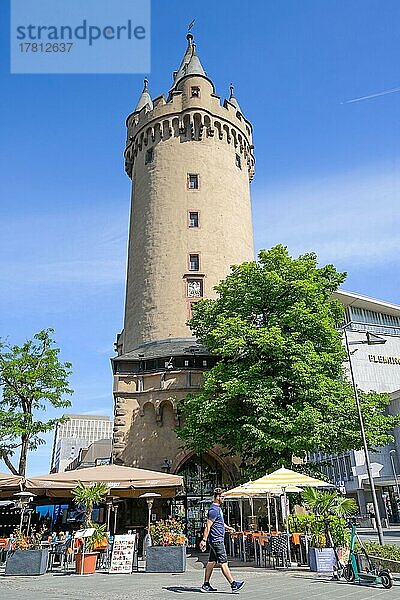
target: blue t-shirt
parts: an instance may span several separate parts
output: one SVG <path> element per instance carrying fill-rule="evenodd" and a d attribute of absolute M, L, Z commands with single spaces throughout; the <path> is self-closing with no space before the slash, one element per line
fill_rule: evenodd
<path fill-rule="evenodd" d="M 208 511 L 207 519 L 211 520 L 213 523 L 210 530 L 209 537 L 209 542 L 219 542 L 224 541 L 225 531 L 225 527 L 223 513 L 221 508 L 218 504 L 212 503 Z"/>

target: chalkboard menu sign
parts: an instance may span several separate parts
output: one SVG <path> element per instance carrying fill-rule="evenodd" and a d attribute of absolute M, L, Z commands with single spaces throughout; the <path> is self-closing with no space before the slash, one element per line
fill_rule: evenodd
<path fill-rule="evenodd" d="M 111 562 L 109 573 L 131 573 L 135 556 L 135 552 L 137 547 L 137 540 L 136 535 L 116 535 L 114 538 L 114 542 L 112 551 Z"/>

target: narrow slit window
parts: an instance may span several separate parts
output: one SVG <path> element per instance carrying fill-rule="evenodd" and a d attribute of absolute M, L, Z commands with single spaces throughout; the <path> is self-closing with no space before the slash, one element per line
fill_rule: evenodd
<path fill-rule="evenodd" d="M 189 257 L 189 270 L 192 271 L 199 271 L 199 254 L 190 254 Z"/>
<path fill-rule="evenodd" d="M 194 98 L 199 98 L 200 96 L 200 87 L 196 86 L 192 86 L 191 89 L 191 97 Z"/>
<path fill-rule="evenodd" d="M 153 147 L 146 149 L 145 160 L 145 164 L 151 163 L 153 160 L 154 154 Z"/>
<path fill-rule="evenodd" d="M 192 228 L 198 228 L 199 226 L 199 213 L 197 212 L 189 212 L 189 227 Z"/>
<path fill-rule="evenodd" d="M 189 174 L 188 177 L 188 188 L 191 190 L 195 190 L 199 189 L 199 178 L 198 174 Z"/>
<path fill-rule="evenodd" d="M 241 159 L 240 155 L 236 154 L 236 166 L 241 169 Z"/>

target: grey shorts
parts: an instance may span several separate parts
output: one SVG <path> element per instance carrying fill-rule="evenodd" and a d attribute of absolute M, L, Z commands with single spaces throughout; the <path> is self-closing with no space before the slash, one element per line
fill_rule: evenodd
<path fill-rule="evenodd" d="M 216 562 L 222 564 L 228 562 L 227 557 L 225 546 L 223 541 L 219 542 L 213 542 L 209 541 L 210 550 L 209 557 L 209 562 Z"/>

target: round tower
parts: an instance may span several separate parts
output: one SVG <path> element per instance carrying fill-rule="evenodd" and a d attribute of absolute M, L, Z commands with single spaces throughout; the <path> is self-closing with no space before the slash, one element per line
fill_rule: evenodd
<path fill-rule="evenodd" d="M 147 87 L 147 79 L 136 110 L 127 118 L 126 172 L 132 180 L 132 195 L 124 327 L 121 351 L 126 353 L 145 343 L 174 338 L 191 338 L 191 332 L 185 322 L 190 318 L 191 305 L 202 297 L 211 298 L 215 296 L 214 288 L 228 273 L 231 265 L 254 259 L 252 223 L 249 185 L 254 173 L 254 163 L 251 125 L 243 115 L 231 88 L 230 98 L 221 105 L 213 84 L 202 68 L 192 36 L 188 34 L 188 46 L 167 99 L 161 95 L 152 102 Z"/>
<path fill-rule="evenodd" d="M 204 371 L 215 365 L 215 359 L 193 337 L 187 324 L 193 304 L 202 298 L 214 298 L 214 288 L 229 272 L 231 265 L 254 259 L 250 195 L 250 182 L 254 173 L 254 162 L 251 124 L 244 116 L 231 86 L 229 98 L 222 103 L 198 58 L 192 35 L 188 33 L 186 50 L 167 97 L 162 95 L 152 100 L 146 79 L 136 109 L 127 117 L 126 171 L 132 182 L 132 192 L 124 328 L 116 343 L 117 356 L 113 359 L 115 415 L 114 425 L 113 456 L 115 462 L 154 470 L 169 469 L 173 472 L 187 473 L 187 490 L 195 496 L 218 485 L 233 483 L 237 473 L 237 460 L 227 458 L 216 447 L 199 457 L 183 450 L 174 430 L 179 425 L 178 402 L 201 387 Z"/>

